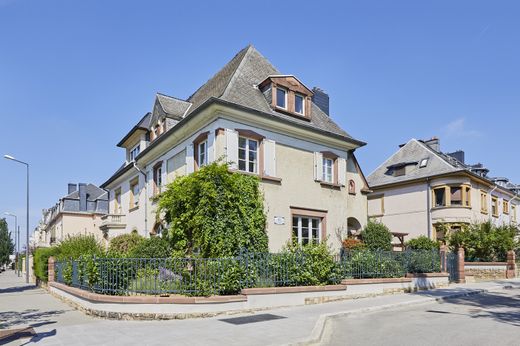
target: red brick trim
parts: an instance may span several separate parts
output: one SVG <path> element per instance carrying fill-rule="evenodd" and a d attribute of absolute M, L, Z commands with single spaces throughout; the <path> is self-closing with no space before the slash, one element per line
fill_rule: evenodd
<path fill-rule="evenodd" d="M 305 286 L 283 287 L 255 288 L 242 289 L 240 294 L 247 295 L 252 295 L 275 294 L 293 293 L 314 292 L 339 291 L 346 291 L 346 286 L 342 284 L 339 285 L 312 286 Z"/>
<path fill-rule="evenodd" d="M 49 286 L 59 289 L 80 298 L 99 303 L 148 304 L 206 304 L 219 303 L 240 302 L 247 301 L 247 297 L 243 295 L 217 296 L 203 297 L 189 297 L 177 295 L 172 295 L 168 297 L 150 296 L 114 296 L 98 294 L 55 282 L 49 282 Z"/>
<path fill-rule="evenodd" d="M 408 283 L 412 282 L 412 278 L 374 278 L 372 279 L 345 279 L 341 281 L 341 284 L 349 286 L 350 285 L 376 284 L 395 283 Z"/>
<path fill-rule="evenodd" d="M 426 277 L 426 278 L 445 277 L 449 277 L 449 273 L 445 272 L 441 272 L 439 273 L 408 273 L 406 274 L 406 278 L 422 278 Z"/>

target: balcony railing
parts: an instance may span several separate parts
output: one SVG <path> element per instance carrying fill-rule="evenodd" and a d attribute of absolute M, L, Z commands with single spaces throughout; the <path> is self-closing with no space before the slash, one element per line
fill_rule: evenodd
<path fill-rule="evenodd" d="M 100 227 L 101 229 L 116 228 L 125 228 L 126 226 L 126 215 L 124 214 L 107 214 L 101 217 L 102 222 Z"/>

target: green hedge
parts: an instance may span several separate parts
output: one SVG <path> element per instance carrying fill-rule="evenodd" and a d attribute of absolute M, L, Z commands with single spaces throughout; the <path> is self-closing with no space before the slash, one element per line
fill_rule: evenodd
<path fill-rule="evenodd" d="M 34 273 L 37 278 L 42 281 L 47 282 L 48 280 L 48 259 L 52 256 L 56 257 L 59 253 L 60 249 L 54 246 L 55 247 L 43 248 L 37 248 L 34 252 Z"/>

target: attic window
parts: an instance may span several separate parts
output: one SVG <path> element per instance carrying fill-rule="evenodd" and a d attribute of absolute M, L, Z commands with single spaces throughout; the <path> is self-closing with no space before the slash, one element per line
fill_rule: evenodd
<path fill-rule="evenodd" d="M 427 166 L 429 159 L 427 158 L 423 159 L 422 159 L 419 166 L 421 168 L 423 168 Z"/>
<path fill-rule="evenodd" d="M 276 106 L 283 109 L 287 109 L 287 91 L 284 89 L 277 87 L 276 90 Z"/>
<path fill-rule="evenodd" d="M 297 113 L 303 115 L 305 114 L 304 105 L 305 105 L 304 98 L 302 95 L 296 94 L 295 95 L 295 113 Z"/>

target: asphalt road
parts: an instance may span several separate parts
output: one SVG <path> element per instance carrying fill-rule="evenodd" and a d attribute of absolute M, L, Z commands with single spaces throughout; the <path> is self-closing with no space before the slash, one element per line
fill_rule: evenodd
<path fill-rule="evenodd" d="M 491 292 L 408 308 L 335 318 L 327 325 L 322 345 L 383 345 L 388 346 L 397 345 L 401 346 L 408 345 L 520 345 L 520 286 L 514 285 L 497 292 Z"/>

